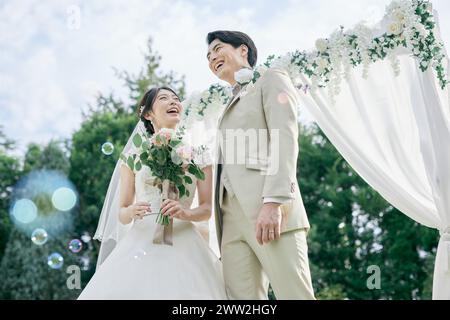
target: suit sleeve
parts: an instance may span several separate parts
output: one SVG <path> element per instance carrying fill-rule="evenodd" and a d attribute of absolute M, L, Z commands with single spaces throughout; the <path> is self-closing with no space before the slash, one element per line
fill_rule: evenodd
<path fill-rule="evenodd" d="M 281 197 L 291 199 L 295 198 L 295 192 L 298 184 L 296 178 L 298 150 L 298 122 L 297 118 L 298 98 L 298 93 L 286 71 L 279 69 L 269 69 L 261 80 L 263 80 L 262 86 L 263 106 L 270 138 L 269 147 L 269 160 L 268 158 L 269 169 L 266 176 L 262 196 L 265 198 Z"/>

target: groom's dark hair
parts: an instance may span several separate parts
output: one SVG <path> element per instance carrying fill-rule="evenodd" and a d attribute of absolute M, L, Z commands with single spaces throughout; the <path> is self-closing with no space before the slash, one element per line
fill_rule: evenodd
<path fill-rule="evenodd" d="M 242 45 L 247 46 L 248 50 L 248 62 L 252 68 L 255 66 L 257 61 L 257 49 L 252 39 L 246 34 L 242 32 L 236 31 L 216 31 L 208 33 L 207 38 L 207 44 L 209 45 L 216 39 L 220 40 L 221 42 L 226 43 L 232 45 L 235 49 Z"/>

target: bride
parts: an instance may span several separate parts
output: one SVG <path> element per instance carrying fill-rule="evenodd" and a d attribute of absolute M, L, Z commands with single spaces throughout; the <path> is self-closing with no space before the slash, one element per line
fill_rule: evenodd
<path fill-rule="evenodd" d="M 90 281 L 77 299 L 175 299 L 179 300 L 196 299 L 226 299 L 225 287 L 220 262 L 193 223 L 207 220 L 211 217 L 212 181 L 211 163 L 201 166 L 205 174 L 205 180 L 197 180 L 191 175 L 193 183 L 186 186 L 190 195 L 177 201 L 168 199 L 161 204 L 161 212 L 173 218 L 173 246 L 154 244 L 152 240 L 156 224 L 155 220 L 159 205 L 160 190 L 152 185 L 153 177 L 149 168 L 145 166 L 139 171 L 135 171 L 120 159 L 115 171 L 120 170 L 120 181 L 114 173 L 99 223 L 98 237 L 102 242 L 97 269 Z M 179 122 L 182 106 L 176 93 L 170 88 L 163 87 L 150 89 L 143 97 L 139 105 L 139 115 L 147 133 L 151 135 L 163 128 L 174 129 Z M 124 150 L 127 155 L 136 154 L 136 150 L 129 147 L 130 140 Z M 193 208 L 193 200 L 197 188 L 199 206 Z M 117 192 L 109 190 L 118 184 Z"/>

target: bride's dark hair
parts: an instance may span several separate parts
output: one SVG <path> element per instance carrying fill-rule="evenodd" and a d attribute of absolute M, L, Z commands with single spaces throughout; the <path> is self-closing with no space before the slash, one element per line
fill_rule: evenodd
<path fill-rule="evenodd" d="M 160 90 L 167 90 L 173 92 L 178 98 L 178 94 L 172 89 L 163 85 L 162 87 L 156 87 L 151 89 L 144 94 L 140 101 L 138 105 L 137 112 L 140 119 L 144 124 L 145 128 L 149 135 L 154 135 L 155 131 L 154 127 L 150 120 L 146 120 L 145 116 L 148 112 L 152 111 L 153 105 Z"/>

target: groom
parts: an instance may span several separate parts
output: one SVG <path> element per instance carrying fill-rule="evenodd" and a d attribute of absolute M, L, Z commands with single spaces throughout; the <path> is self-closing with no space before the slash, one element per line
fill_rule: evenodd
<path fill-rule="evenodd" d="M 226 107 L 218 122 L 218 145 L 215 170 L 215 208 L 217 232 L 222 258 L 226 288 L 230 299 L 266 299 L 269 281 L 278 299 L 314 299 L 309 267 L 306 237 L 309 225 L 297 182 L 298 130 L 297 116 L 298 94 L 286 71 L 279 69 L 269 69 L 257 81 L 244 84 L 240 79 L 247 73 L 252 77 L 252 71 L 257 59 L 257 49 L 249 36 L 241 32 L 229 31 L 216 31 L 207 34 L 209 68 L 217 77 L 233 86 L 233 97 Z"/>

